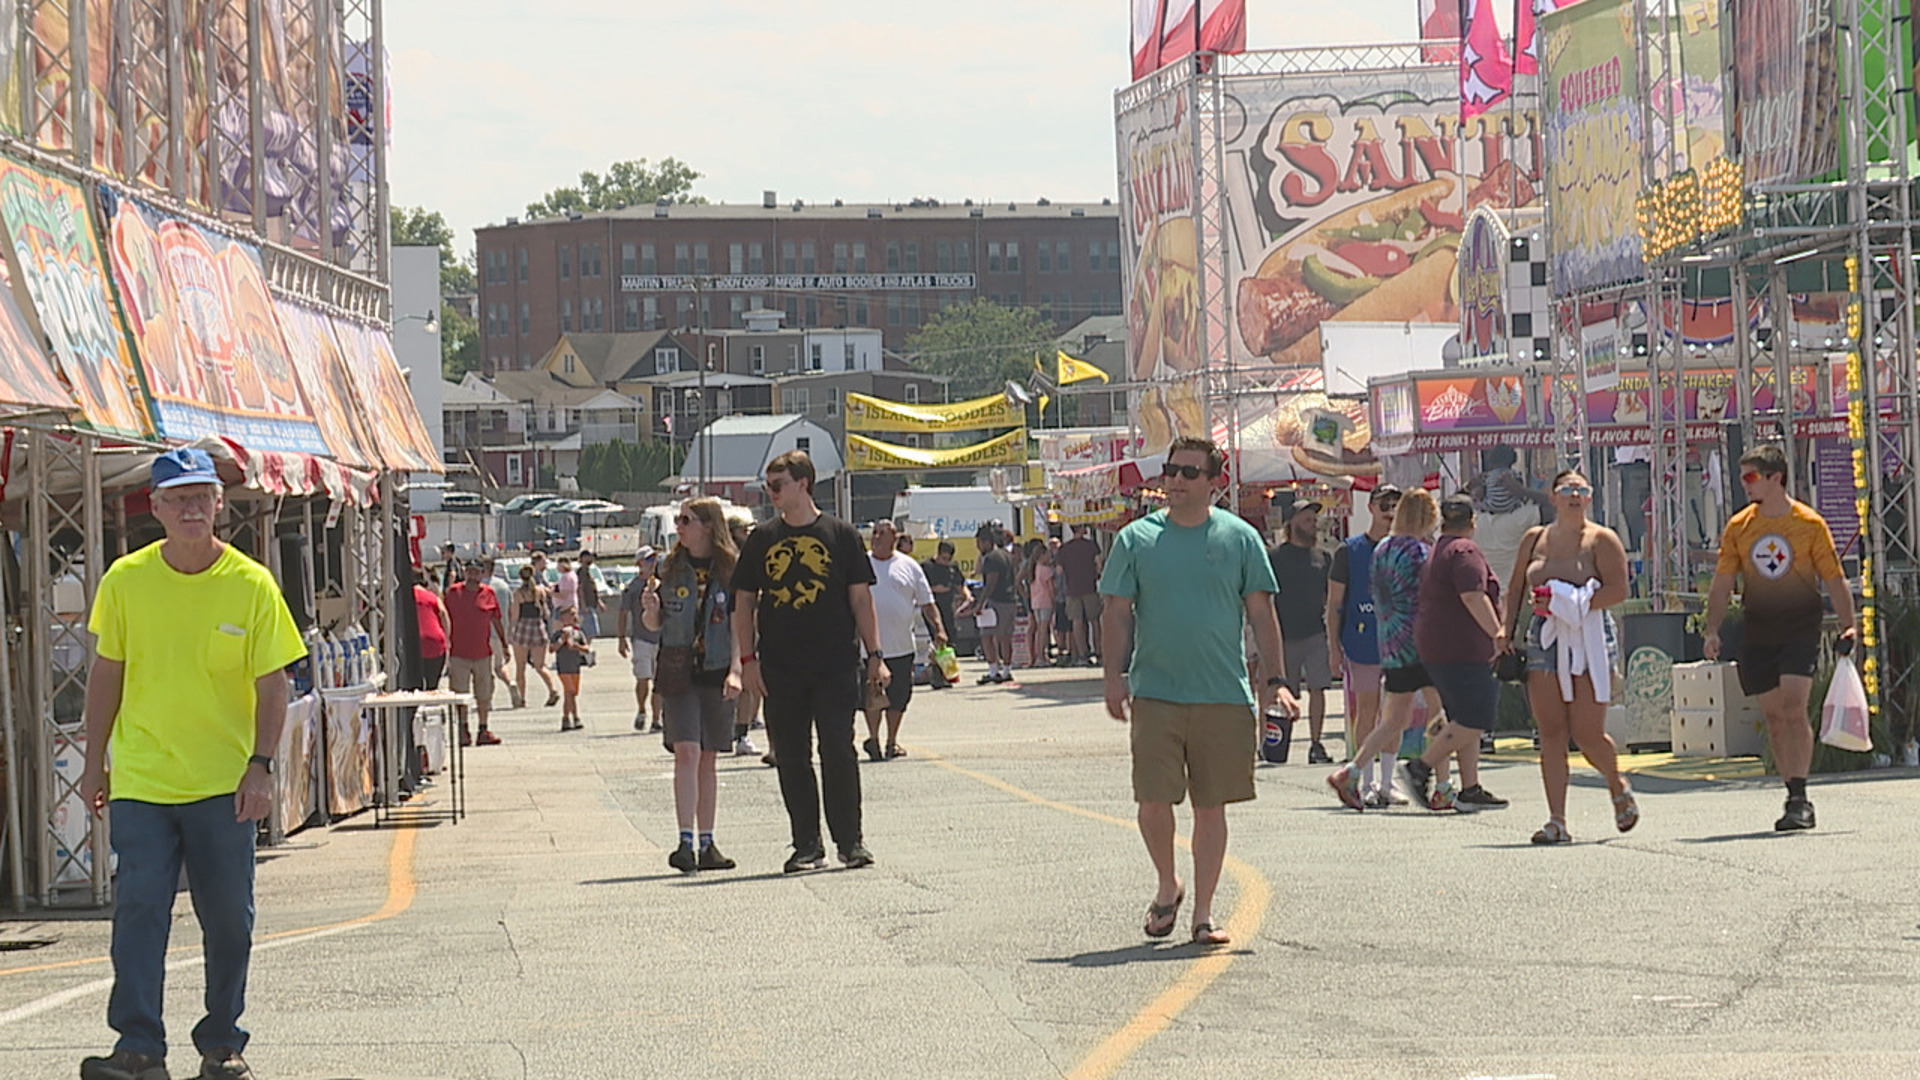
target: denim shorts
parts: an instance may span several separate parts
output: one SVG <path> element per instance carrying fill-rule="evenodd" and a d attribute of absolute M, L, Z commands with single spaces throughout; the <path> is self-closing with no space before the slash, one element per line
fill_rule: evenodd
<path fill-rule="evenodd" d="M 1440 696 L 1449 721 L 1487 733 L 1494 730 L 1500 695 L 1499 684 L 1493 674 L 1490 661 L 1463 663 L 1428 662 L 1424 666 Z"/>
<path fill-rule="evenodd" d="M 1525 638 L 1526 670 L 1530 672 L 1557 673 L 1557 648 L 1544 646 L 1542 642 L 1543 628 L 1549 620 L 1535 611 Z M 1620 672 L 1616 622 L 1609 611 L 1602 611 L 1608 666 L 1614 672 Z"/>

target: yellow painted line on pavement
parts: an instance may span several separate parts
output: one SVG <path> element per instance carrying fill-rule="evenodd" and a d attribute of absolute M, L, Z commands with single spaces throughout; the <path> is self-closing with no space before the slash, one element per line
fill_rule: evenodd
<path fill-rule="evenodd" d="M 417 883 L 412 870 L 412 858 L 418 828 L 403 826 L 395 831 L 387 862 L 387 892 L 384 904 L 374 912 L 348 920 L 267 934 L 255 937 L 255 951 L 270 942 L 301 940 L 332 934 L 392 918 L 405 911 L 417 896 Z M 0 977 L 58 970 L 109 963 L 110 955 L 77 959 L 0 970 Z M 168 950 L 169 954 L 198 953 L 200 946 L 176 946 Z M 19 1018 L 13 1015 L 17 1010 L 0 1013 L 0 1025 Z M 406 822 L 404 811 L 399 820 Z"/>
<path fill-rule="evenodd" d="M 1196 954 L 1196 959 L 1175 981 L 1084 1057 L 1067 1076 L 1069 1080 L 1107 1080 L 1144 1044 L 1166 1028 L 1231 966 L 1237 955 L 1231 951 L 1211 951 Z M 1273 893 L 1263 874 L 1251 866 L 1229 854 L 1223 866 L 1239 886 L 1240 897 L 1223 928 L 1236 944 L 1248 941 L 1259 931 Z M 934 753 L 921 754 L 935 765 L 1032 804 L 1130 830 L 1138 828 L 1136 822 L 1040 796 L 991 775 L 961 767 Z M 1176 834 L 1176 844 L 1190 849 L 1190 842 Z"/>

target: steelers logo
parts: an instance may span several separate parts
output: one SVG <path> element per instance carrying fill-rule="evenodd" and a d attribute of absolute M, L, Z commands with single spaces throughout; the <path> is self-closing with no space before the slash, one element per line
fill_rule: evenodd
<path fill-rule="evenodd" d="M 1784 538 L 1777 534 L 1769 534 L 1757 540 L 1750 550 L 1750 562 L 1761 576 L 1769 580 L 1778 580 L 1789 572 L 1793 563 L 1793 553 L 1791 547 Z"/>

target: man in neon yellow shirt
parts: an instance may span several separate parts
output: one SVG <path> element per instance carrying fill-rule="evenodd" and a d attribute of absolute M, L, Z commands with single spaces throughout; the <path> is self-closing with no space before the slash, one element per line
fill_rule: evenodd
<path fill-rule="evenodd" d="M 167 1080 L 165 1028 L 162 1019 L 164 965 L 176 885 L 184 866 L 205 945 L 207 1015 L 191 1032 L 205 1080 L 249 1080 L 251 1073 L 242 1056 L 249 1034 L 239 1026 L 252 944 L 255 823 L 270 811 L 273 759 L 287 711 L 286 667 L 307 651 L 276 583 L 268 570 L 213 535 L 224 497 L 212 460 L 203 450 L 188 448 L 161 454 L 151 467 L 152 513 L 167 537 L 111 564 L 102 580 L 90 618 L 98 653 L 87 685 L 84 796 L 97 813 L 110 806 L 117 893 L 111 951 L 115 977 L 106 1019 L 120 1036 L 112 1054 L 82 1061 L 82 1080 Z"/>

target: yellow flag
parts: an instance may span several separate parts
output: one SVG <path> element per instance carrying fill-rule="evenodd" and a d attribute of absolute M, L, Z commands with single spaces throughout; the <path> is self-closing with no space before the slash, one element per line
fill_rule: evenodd
<path fill-rule="evenodd" d="M 1109 382 L 1109 377 L 1104 371 L 1089 363 L 1071 357 L 1063 351 L 1057 351 L 1056 385 L 1064 386 L 1077 382 L 1096 378 L 1105 383 Z"/>
<path fill-rule="evenodd" d="M 1043 418 L 1051 400 L 1049 396 L 1045 394 L 1041 394 L 1038 398 L 1038 411 L 1041 418 Z"/>

